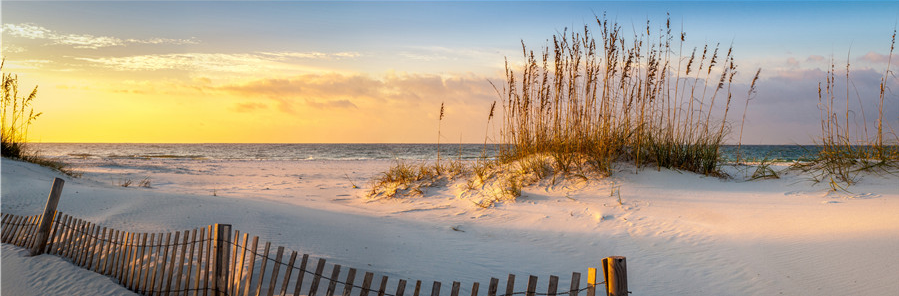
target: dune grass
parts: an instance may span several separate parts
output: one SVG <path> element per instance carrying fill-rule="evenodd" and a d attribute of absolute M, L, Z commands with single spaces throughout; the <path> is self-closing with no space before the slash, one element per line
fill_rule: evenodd
<path fill-rule="evenodd" d="M 719 149 L 730 129 L 728 115 L 734 95 L 731 91 L 737 71 L 732 48 L 725 50 L 717 45 L 693 49 L 689 58 L 681 55 L 686 34 L 672 35 L 670 21 L 655 34 L 648 21 L 644 31 L 636 32 L 633 40 L 627 40 L 621 26 L 604 18 L 597 18 L 598 39 L 587 25 L 581 32 L 565 32 L 553 36 L 552 43 L 537 54 L 522 45 L 525 62 L 518 72 L 506 62 L 506 80 L 500 91 L 503 110 L 503 126 L 499 161 L 507 162 L 542 153 L 551 154 L 561 170 L 589 170 L 610 174 L 615 161 L 631 161 L 638 167 L 652 166 L 690 171 L 702 174 L 719 176 L 723 174 L 719 169 Z M 760 69 L 753 78 L 749 90 L 750 96 L 754 91 Z"/>
<path fill-rule="evenodd" d="M 685 32 L 674 35 L 669 22 L 655 30 L 647 20 L 645 29 L 633 33 L 633 40 L 628 40 L 622 26 L 603 17 L 596 17 L 596 31 L 587 25 L 579 32 L 565 30 L 553 36 L 552 41 L 536 53 L 522 42 L 523 63 L 516 67 L 506 59 L 505 81 L 498 85 L 491 81 L 499 97 L 501 114 L 497 157 L 477 161 L 462 170 L 472 176 L 467 185 L 468 190 L 483 189 L 484 183 L 501 184 L 503 195 L 495 200 L 514 198 L 521 194 L 521 187 L 548 176 L 582 177 L 590 175 L 609 176 L 618 161 L 632 162 L 638 169 L 649 166 L 683 170 L 714 176 L 725 176 L 720 169 L 719 150 L 730 130 L 728 115 L 734 96 L 732 89 L 737 71 L 732 47 L 725 50 L 717 44 L 692 49 L 689 56 L 684 55 Z M 391 188 L 403 181 L 419 182 L 433 175 L 440 176 L 439 160 L 434 173 L 427 174 L 399 163 L 375 181 L 372 188 Z M 760 69 L 755 74 L 748 89 L 747 101 L 754 92 Z M 488 117 L 488 129 L 494 114 L 495 102 Z M 377 196 L 375 189 L 369 197 Z"/>
<path fill-rule="evenodd" d="M 27 136 L 29 127 L 42 113 L 35 113 L 32 106 L 37 94 L 37 85 L 25 96 L 19 95 L 18 75 L 3 72 L 2 77 L 2 88 L 0 88 L 0 108 L 2 112 L 0 116 L 2 136 L 0 134 L 0 146 L 2 146 L 2 157 L 29 162 L 55 169 L 68 175 L 77 177 L 79 174 L 69 169 L 65 163 L 39 156 L 36 152 L 29 150 L 27 143 Z M 5 58 L 0 64 L 0 71 L 5 64 Z"/>
<path fill-rule="evenodd" d="M 853 106 L 853 99 L 850 93 L 851 75 L 850 62 L 846 64 L 844 76 L 845 82 L 845 94 L 839 89 L 837 72 L 834 61 L 827 72 L 823 83 L 819 83 L 818 90 L 819 106 L 821 114 L 821 135 L 818 141 L 822 148 L 813 160 L 794 165 L 795 168 L 810 174 L 815 182 L 827 182 L 833 191 L 844 190 L 857 182 L 860 173 L 865 172 L 884 174 L 899 174 L 899 135 L 888 126 L 884 126 L 885 99 L 890 79 L 897 79 L 890 68 L 896 41 L 896 31 L 894 30 L 885 69 L 881 78 L 877 112 L 876 129 L 873 136 L 869 133 L 866 114 L 862 105 Z M 859 118 L 863 124 L 858 125 Z M 860 103 L 862 98 L 856 98 Z"/>

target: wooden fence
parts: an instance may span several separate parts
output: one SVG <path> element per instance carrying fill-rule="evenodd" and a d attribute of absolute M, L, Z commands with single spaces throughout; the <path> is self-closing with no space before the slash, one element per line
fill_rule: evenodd
<path fill-rule="evenodd" d="M 283 247 L 272 247 L 270 241 L 260 245 L 259 237 L 231 229 L 231 225 L 221 224 L 170 233 L 137 233 L 111 229 L 55 211 L 63 181 L 56 179 L 44 214 L 31 216 L 2 215 L 2 242 L 28 248 L 35 255 L 47 253 L 65 258 L 86 269 L 115 278 L 121 285 L 141 295 L 269 295 L 285 295 L 366 296 L 405 296 L 409 287 L 413 296 L 425 295 L 422 280 L 413 282 L 402 279 L 390 283 L 387 275 L 381 275 L 376 285 L 374 272 L 365 272 L 359 278 L 357 269 L 329 263 L 323 258 L 313 260 L 309 255 L 287 250 Z M 529 296 L 596 295 L 596 287 L 605 283 L 606 295 L 627 296 L 625 257 L 610 257 L 603 259 L 603 282 L 597 283 L 598 276 L 595 268 L 588 268 L 585 287 L 581 287 L 581 273 L 572 272 L 569 289 L 558 291 L 559 276 L 549 276 L 546 293 L 537 293 L 538 278 L 532 275 L 528 277 L 526 291 L 515 292 L 515 275 L 510 274 L 507 279 L 504 292 L 500 291 L 499 278 L 491 278 L 485 293 L 481 293 L 480 283 L 472 283 L 470 295 L 504 296 L 521 295 Z M 431 284 L 430 296 L 440 296 L 442 283 L 436 281 Z M 453 282 L 450 288 L 450 296 L 460 296 L 461 282 Z"/>

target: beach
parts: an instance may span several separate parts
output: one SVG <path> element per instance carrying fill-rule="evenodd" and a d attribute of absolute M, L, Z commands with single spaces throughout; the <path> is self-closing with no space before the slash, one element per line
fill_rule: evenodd
<path fill-rule="evenodd" d="M 899 293 L 899 253 L 899 188 L 896 175 L 865 174 L 846 192 L 832 192 L 827 184 L 814 184 L 806 174 L 786 170 L 786 164 L 775 164 L 781 179 L 744 181 L 751 168 L 728 166 L 729 180 L 686 172 L 651 168 L 638 169 L 621 162 L 611 177 L 557 181 L 546 179 L 524 189 L 518 200 L 481 209 L 463 195 L 461 183 L 430 188 L 417 197 L 373 200 L 366 197 L 372 179 L 392 165 L 393 160 L 227 160 L 203 161 L 155 160 L 130 178 L 150 177 L 151 187 L 123 187 L 111 176 L 125 176 L 135 165 L 83 168 L 83 178 L 72 178 L 34 164 L 2 159 L 2 213 L 33 216 L 42 210 L 54 176 L 67 180 L 58 210 L 106 227 L 139 232 L 171 232 L 222 222 L 277 245 L 336 263 L 401 279 L 448 282 L 461 281 L 464 286 L 509 274 L 566 277 L 572 272 L 585 273 L 588 267 L 599 267 L 602 257 L 627 256 L 629 290 L 635 295 L 842 295 L 846 294 L 893 295 Z M 30 294 L 91 289 L 98 275 L 75 268 L 58 268 L 66 263 L 47 255 L 29 258 L 19 248 L 3 245 L 2 289 Z M 129 292 L 101 289 L 110 296 Z"/>

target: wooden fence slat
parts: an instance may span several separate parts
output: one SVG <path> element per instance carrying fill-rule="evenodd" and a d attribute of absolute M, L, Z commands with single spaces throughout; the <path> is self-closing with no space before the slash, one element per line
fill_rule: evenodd
<path fill-rule="evenodd" d="M 206 228 L 202 227 L 198 228 L 200 233 L 199 240 L 195 242 L 198 246 L 198 251 L 196 259 L 197 272 L 195 282 L 195 296 L 201 295 L 202 293 L 200 287 L 203 281 L 202 279 L 203 265 L 202 266 L 204 251 L 204 247 Z"/>
<path fill-rule="evenodd" d="M 2 236 L 0 236 L 0 240 L 4 243 L 8 243 L 8 238 L 10 234 L 15 227 L 18 217 L 11 214 L 5 214 L 3 224 Z"/>
<path fill-rule="evenodd" d="M 281 290 L 279 296 L 285 296 L 289 285 L 292 273 L 298 253 L 296 251 L 292 251 L 285 273 L 284 277 L 282 281 L 282 285 Z"/>
<path fill-rule="evenodd" d="M 38 224 L 41 219 L 41 215 L 35 215 L 26 229 L 25 233 L 21 242 L 21 246 L 30 250 L 31 244 L 36 240 L 34 239 Z"/>
<path fill-rule="evenodd" d="M 173 287 L 174 295 L 179 295 L 182 288 L 182 282 L 184 267 L 185 262 L 187 253 L 186 252 L 188 248 L 187 246 L 189 238 L 189 231 L 186 229 L 183 233 L 183 237 L 181 245 L 181 251 L 179 263 L 177 266 L 175 277 L 175 283 Z"/>
<path fill-rule="evenodd" d="M 139 237 L 137 233 L 131 233 L 128 240 L 127 244 L 126 259 L 124 263 L 125 265 L 124 270 L 125 272 L 123 276 L 123 286 L 130 286 L 131 278 L 130 274 L 132 273 L 133 269 L 132 263 L 134 258 L 133 254 L 135 250 L 135 246 L 134 245 L 136 241 Z"/>
<path fill-rule="evenodd" d="M 94 224 L 86 220 L 80 229 L 79 242 L 78 241 L 77 251 L 74 257 L 74 263 L 80 267 L 84 267 L 85 259 L 90 239 L 90 232 Z"/>
<path fill-rule="evenodd" d="M 249 296 L 250 294 L 252 283 L 253 275 L 255 267 L 255 261 L 258 244 L 258 236 L 254 236 L 251 245 L 249 262 L 247 268 L 247 275 L 244 288 L 243 296 Z M 299 295 L 298 293 L 294 295 Z"/>
<path fill-rule="evenodd" d="M 588 268 L 587 284 L 588 286 L 587 292 L 587 296 L 595 296 L 596 294 L 596 288 L 597 278 L 596 280 L 597 273 L 595 268 Z"/>
<path fill-rule="evenodd" d="M 74 264 L 77 259 L 76 253 L 79 248 L 80 242 L 82 238 L 82 229 L 84 225 L 84 221 L 80 219 L 76 219 L 76 223 L 73 225 L 72 232 L 72 236 L 68 247 L 66 253 L 66 258 L 70 259 Z"/>
<path fill-rule="evenodd" d="M 234 287 L 231 291 L 234 295 L 239 295 L 241 290 L 241 283 L 243 278 L 243 274 L 245 263 L 246 254 L 247 254 L 248 233 L 244 233 L 243 241 L 241 249 L 241 256 L 237 264 L 233 267 L 236 273 Z"/>
<path fill-rule="evenodd" d="M 2 230 L 0 230 L 0 242 L 6 243 L 5 238 L 7 232 L 9 228 L 8 226 L 9 220 L 12 216 L 10 215 L 12 214 L 4 213 L 2 215 L 2 220 L 0 220 L 0 223 L 2 223 Z"/>
<path fill-rule="evenodd" d="M 213 258 L 211 270 L 212 274 L 211 280 L 212 282 L 212 294 L 216 296 L 224 296 L 228 295 L 229 283 L 229 261 L 231 238 L 231 225 L 218 223 L 214 225 L 215 237 L 211 240 L 213 248 Z"/>
<path fill-rule="evenodd" d="M 28 231 L 28 229 L 35 218 L 34 216 L 29 216 L 24 219 L 24 221 L 22 225 L 17 232 L 15 236 L 15 238 L 13 244 L 18 246 L 22 246 Z"/>
<path fill-rule="evenodd" d="M 306 273 L 306 271 L 309 255 L 307 254 L 303 254 L 301 262 L 300 269 L 298 272 L 297 279 L 295 286 L 294 293 L 293 295 L 300 295 L 304 278 Z"/>
<path fill-rule="evenodd" d="M 122 267 L 124 259 L 125 251 L 127 247 L 127 239 L 128 233 L 124 231 L 120 231 L 117 243 L 117 251 L 115 260 L 113 268 L 114 270 L 113 277 L 121 283 L 122 277 Z"/>
<path fill-rule="evenodd" d="M 47 253 L 54 255 L 58 255 L 57 249 L 62 241 L 66 228 L 64 227 L 64 223 L 67 217 L 67 215 L 61 212 L 58 212 L 58 217 L 54 221 L 54 230 L 48 243 L 47 249 Z"/>
<path fill-rule="evenodd" d="M 76 246 L 78 242 L 78 235 L 82 222 L 82 220 L 73 217 L 73 222 L 70 226 L 70 232 L 68 240 L 64 253 L 64 258 L 72 260 L 74 251 Z"/>
<path fill-rule="evenodd" d="M 499 279 L 491 277 L 488 287 L 488 291 L 487 296 L 496 296 L 496 295 L 498 288 Z"/>
<path fill-rule="evenodd" d="M 102 226 L 102 231 L 98 230 L 97 235 L 97 239 L 95 244 L 95 248 L 93 253 L 96 258 L 96 263 L 94 263 L 93 256 L 91 262 L 92 270 L 98 273 L 101 271 L 101 261 L 103 253 L 103 248 L 106 242 L 105 239 L 107 228 Z"/>
<path fill-rule="evenodd" d="M 213 230 L 213 225 L 207 226 L 206 255 L 204 266 L 204 276 L 203 280 L 204 284 L 204 295 L 209 296 L 211 293 L 210 289 L 212 286 L 211 282 L 212 280 L 212 256 L 214 252 L 212 242 L 214 237 Z"/>
<path fill-rule="evenodd" d="M 64 238 L 60 244 L 58 248 L 58 253 L 60 257 L 68 259 L 69 258 L 68 253 L 70 248 L 74 241 L 74 238 L 73 238 L 77 224 L 77 220 L 74 216 L 69 216 L 67 220 L 63 226 L 64 226 L 63 234 Z"/>
<path fill-rule="evenodd" d="M 322 258 L 319 258 L 315 273 L 307 296 L 316 296 L 319 285 L 320 280 L 326 264 L 326 259 Z"/>
<path fill-rule="evenodd" d="M 94 254 L 98 240 L 100 226 L 92 223 L 90 229 L 88 233 L 88 237 L 83 266 L 86 269 L 91 270 L 93 263 Z"/>
<path fill-rule="evenodd" d="M 605 279 L 608 296 L 628 296 L 627 279 L 626 258 L 622 256 L 612 256 L 604 259 L 607 263 L 604 268 L 606 276 Z"/>
<path fill-rule="evenodd" d="M 554 275 L 552 275 L 551 274 L 547 292 L 547 296 L 555 296 L 557 295 L 558 283 L 558 277 Z"/>
<path fill-rule="evenodd" d="M 578 296 L 580 288 L 579 283 L 580 285 L 580 280 L 581 274 L 577 272 L 573 272 L 572 275 L 571 284 L 569 292 L 569 296 Z"/>
<path fill-rule="evenodd" d="M 398 284 L 396 290 L 395 296 L 404 296 L 404 292 L 406 287 L 407 281 L 403 279 L 399 279 L 398 282 Z"/>
<path fill-rule="evenodd" d="M 334 265 L 327 290 L 326 291 L 326 296 L 333 296 L 335 292 L 336 288 L 336 285 L 339 280 L 339 276 L 341 268 L 341 265 L 337 264 L 339 265 Z"/>
<path fill-rule="evenodd" d="M 350 268 L 348 271 L 344 286 L 343 292 L 342 296 L 351 296 L 352 288 L 353 290 L 353 285 L 355 280 L 355 276 L 357 271 L 355 268 Z M 398 295 L 396 296 L 400 296 L 402 295 Z M 286 295 L 281 295 L 284 296 Z"/>
<path fill-rule="evenodd" d="M 53 248 L 53 242 L 58 239 L 58 233 L 60 225 L 60 222 L 63 216 L 62 212 L 57 211 L 56 215 L 53 221 L 52 220 L 53 225 L 53 229 L 52 229 L 47 241 L 48 243 L 45 252 L 49 253 Z"/>
<path fill-rule="evenodd" d="M 132 291 L 141 291 L 141 284 L 143 279 L 145 275 L 149 273 L 149 260 L 144 260 L 145 254 L 148 255 L 151 253 L 147 251 L 147 241 L 149 237 L 148 233 L 142 233 L 139 238 L 138 253 L 137 251 L 138 256 L 136 262 L 136 277 L 133 282 L 132 287 Z M 150 244 L 154 243 L 150 239 Z"/>
<path fill-rule="evenodd" d="M 281 261 L 283 256 L 284 250 L 284 246 L 279 246 L 277 249 L 273 268 L 272 273 L 270 277 L 270 281 L 269 288 L 266 295 L 273 296 L 275 291 L 279 273 L 281 266 L 282 262 Z"/>
<path fill-rule="evenodd" d="M 455 281 L 452 283 L 451 292 L 451 296 L 459 296 L 459 291 L 461 287 L 461 283 L 457 281 Z"/>
<path fill-rule="evenodd" d="M 166 238 L 165 243 L 161 245 L 162 251 L 160 252 L 161 258 L 158 269 L 159 280 L 155 295 L 167 295 L 169 290 L 171 289 L 171 278 L 173 271 L 172 267 L 175 265 L 175 260 L 174 256 L 176 255 L 177 248 L 176 244 L 180 237 L 180 232 L 175 231 L 174 244 L 172 242 L 172 233 L 165 233 Z M 168 252 L 171 246 L 172 252 Z"/>
<path fill-rule="evenodd" d="M 21 227 L 19 227 L 19 229 L 15 235 L 14 241 L 13 245 L 21 246 L 27 233 L 28 229 L 33 221 L 35 217 L 33 216 L 27 216 L 22 223 Z"/>
<path fill-rule="evenodd" d="M 120 268 L 119 267 L 121 260 L 121 254 L 123 253 L 124 239 L 125 232 L 123 231 L 116 230 L 116 238 L 115 251 L 112 263 L 110 270 L 110 275 L 116 279 L 120 279 L 118 276 Z"/>
<path fill-rule="evenodd" d="M 140 253 L 143 248 L 141 242 L 143 240 L 145 245 L 147 233 L 138 233 L 135 240 L 133 241 L 133 245 L 132 258 L 129 263 L 130 267 L 130 273 L 128 283 L 126 287 L 128 287 L 134 290 L 135 284 L 138 280 L 139 273 L 141 268 L 140 268 L 139 264 L 141 260 L 141 253 Z"/>
<path fill-rule="evenodd" d="M 4 238 L 8 228 L 7 226 L 8 220 L 11 216 L 11 214 L 5 213 L 3 214 L 2 215 L 2 220 L 0 220 L 0 226 L 2 226 L 2 230 L 0 230 L 0 238 Z M 5 243 L 5 239 L 0 239 L 3 243 Z"/>
<path fill-rule="evenodd" d="M 382 279 L 379 288 L 378 292 L 378 296 L 384 296 L 386 292 L 386 289 L 388 281 L 388 276 L 384 275 L 386 276 L 382 276 Z"/>
<path fill-rule="evenodd" d="M 21 218 L 20 216 L 12 215 L 10 215 L 10 217 L 6 226 L 3 233 L 2 240 L 3 243 L 10 243 L 12 235 L 12 233 L 14 233 L 16 228 L 18 227 L 19 221 Z"/>
<path fill-rule="evenodd" d="M 271 244 L 270 242 L 266 242 L 264 246 L 263 256 L 261 257 L 260 272 L 259 277 L 254 295 L 259 296 L 261 295 L 261 291 L 264 281 L 266 270 L 267 262 Z"/>
<path fill-rule="evenodd" d="M 108 275 L 108 265 L 109 265 L 112 253 L 111 251 L 114 244 L 114 229 L 109 228 L 107 232 L 104 234 L 104 238 L 105 242 L 104 247 L 102 251 L 103 255 L 103 259 L 102 263 L 99 268 L 99 273 L 104 275 Z"/>
<path fill-rule="evenodd" d="M 477 296 L 478 294 L 479 287 L 479 283 L 478 282 L 474 282 L 472 286 L 471 292 L 471 296 Z"/>
<path fill-rule="evenodd" d="M 150 281 L 148 286 L 147 284 L 147 295 L 158 295 L 160 291 L 156 287 L 156 278 L 159 277 L 161 282 L 162 274 L 159 270 L 159 268 L 162 264 L 162 260 L 165 260 L 162 255 L 162 243 L 164 235 L 160 232 L 156 237 L 156 241 L 153 246 L 153 267 L 150 271 Z M 156 236 L 156 233 L 152 234 Z"/>
<path fill-rule="evenodd" d="M 175 271 L 174 272 L 175 263 L 177 258 L 178 242 L 180 238 L 180 232 L 176 231 L 174 238 L 174 244 L 172 244 L 172 250 L 170 259 L 166 261 L 172 261 L 168 265 L 168 270 L 166 273 L 167 277 L 165 287 L 162 291 L 165 291 L 165 296 L 169 295 L 172 288 L 172 284 L 173 278 Z M 168 249 L 168 243 L 166 247 Z"/>
<path fill-rule="evenodd" d="M 536 290 L 537 280 L 538 280 L 537 276 L 531 275 L 530 275 L 528 279 L 526 294 L 526 296 L 535 296 Z"/>
<path fill-rule="evenodd" d="M 107 268 L 109 263 L 111 252 L 110 250 L 114 243 L 113 237 L 114 229 L 109 228 L 107 233 L 103 234 L 105 242 L 103 249 L 101 251 L 103 255 L 102 260 L 103 258 L 102 264 L 100 264 L 98 273 L 103 275 L 107 275 L 108 270 Z"/>
<path fill-rule="evenodd" d="M 93 271 L 95 267 L 94 260 L 97 255 L 98 250 L 97 249 L 101 243 L 100 236 L 100 231 L 101 227 L 95 224 L 94 230 L 91 237 L 90 249 L 87 254 L 89 254 L 87 264 L 87 269 Z"/>
<path fill-rule="evenodd" d="M 30 249 L 31 244 L 34 242 L 34 238 L 38 227 L 38 224 L 41 218 L 41 215 L 35 215 L 26 229 L 26 232 L 20 245 L 25 248 Z"/>
<path fill-rule="evenodd" d="M 13 216 L 13 217 L 8 228 L 9 228 L 6 232 L 3 237 L 3 242 L 6 243 L 11 243 L 14 237 L 14 234 L 18 228 L 21 220 L 22 220 L 22 216 Z"/>
<path fill-rule="evenodd" d="M 439 296 L 441 283 L 437 281 L 434 281 L 432 287 L 431 296 Z"/>
<path fill-rule="evenodd" d="M 229 274 L 228 285 L 228 291 L 230 292 L 237 291 L 236 286 L 235 279 L 237 276 L 237 264 L 239 248 L 240 232 L 239 230 L 234 230 L 233 238 L 234 242 L 233 252 L 230 258 L 231 261 L 229 265 L 230 270 Z"/>
<path fill-rule="evenodd" d="M 515 275 L 513 274 L 509 274 L 507 282 L 506 291 L 505 296 L 512 296 L 513 292 L 514 294 L 514 289 Z"/>
<path fill-rule="evenodd" d="M 364 275 L 363 281 L 362 288 L 360 292 L 360 296 L 368 296 L 374 274 L 370 272 L 366 272 Z"/>
<path fill-rule="evenodd" d="M 413 296 L 419 296 L 422 284 L 421 280 L 417 280 L 416 283 L 414 290 L 414 292 Z"/>
<path fill-rule="evenodd" d="M 184 295 L 185 296 L 189 295 L 189 291 L 190 287 L 191 279 L 194 254 L 194 249 L 195 241 L 197 237 L 197 229 L 193 229 L 189 231 L 191 235 L 190 242 L 190 250 L 188 256 L 186 257 L 187 269 L 184 275 L 185 279 L 183 285 L 178 287 L 179 291 L 181 291 L 180 295 Z M 188 242 L 185 239 L 185 248 Z"/>
<path fill-rule="evenodd" d="M 145 246 L 149 249 L 146 252 L 146 262 L 145 266 L 146 272 L 144 272 L 142 276 L 138 278 L 138 287 L 144 291 L 144 292 L 140 294 L 151 295 L 153 288 L 151 281 L 152 277 L 156 274 L 155 269 L 158 259 L 158 245 L 156 235 L 156 233 L 150 233 L 149 240 L 148 238 L 149 245 Z"/>

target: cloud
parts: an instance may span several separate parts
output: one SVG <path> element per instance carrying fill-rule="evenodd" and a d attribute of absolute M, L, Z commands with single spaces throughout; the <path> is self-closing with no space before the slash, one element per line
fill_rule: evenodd
<path fill-rule="evenodd" d="M 121 39 L 116 37 L 104 36 L 98 36 L 87 34 L 62 34 L 46 28 L 32 24 L 4 24 L 2 28 L 2 32 L 16 37 L 39 40 L 48 40 L 55 44 L 71 46 L 75 48 L 96 49 L 108 47 L 114 47 L 125 46 L 131 44 L 197 44 L 198 42 L 193 39 L 177 39 L 161 38 L 139 39 Z"/>
<path fill-rule="evenodd" d="M 826 58 L 824 56 L 818 55 L 810 55 L 806 60 L 806 62 L 821 62 L 826 61 Z"/>
<path fill-rule="evenodd" d="M 259 52 L 258 54 L 269 57 L 273 59 L 278 59 L 280 60 L 293 58 L 306 59 L 323 59 L 332 60 L 350 58 L 355 58 L 361 56 L 361 54 L 356 52 L 340 52 L 334 53 L 312 52 Z"/>
<path fill-rule="evenodd" d="M 249 103 L 239 103 L 235 105 L 233 109 L 235 112 L 242 113 L 248 113 L 253 112 L 257 110 L 263 110 L 268 108 L 268 105 L 261 103 L 251 102 L 247 102 Z"/>
<path fill-rule="evenodd" d="M 308 53 L 292 52 L 273 53 L 269 52 L 260 52 L 256 53 L 190 53 L 156 54 L 120 57 L 103 57 L 97 58 L 77 57 L 73 59 L 89 62 L 120 71 L 141 71 L 174 70 L 205 72 L 217 72 L 238 73 L 243 75 L 250 73 L 261 73 L 265 75 L 271 75 L 275 72 L 286 72 L 291 73 L 317 71 L 316 69 L 298 64 L 289 60 L 298 58 L 311 59 L 340 59 L 359 56 L 358 54 L 345 52 L 333 53 L 326 53 L 312 52 Z"/>
<path fill-rule="evenodd" d="M 889 62 L 893 65 L 899 65 L 899 57 L 892 57 L 888 55 L 878 53 L 871 51 L 864 55 L 859 58 L 859 60 L 883 65 Z"/>
<path fill-rule="evenodd" d="M 441 102 L 464 104 L 475 101 L 493 101 L 495 95 L 494 91 L 485 78 L 474 76 L 450 77 L 422 74 L 401 74 L 389 73 L 379 78 L 375 78 L 364 75 L 310 74 L 289 77 L 261 79 L 243 83 L 214 87 L 213 91 L 222 91 L 236 96 L 263 99 L 276 102 L 279 110 L 289 113 L 294 112 L 302 106 L 328 110 L 374 108 L 417 108 L 423 105 L 437 105 Z"/>
<path fill-rule="evenodd" d="M 90 58 L 78 57 L 74 59 L 95 63 L 118 70 L 143 71 L 147 70 L 151 71 L 168 69 L 194 71 L 248 72 L 256 70 L 254 64 L 266 63 L 270 61 L 251 54 L 228 54 L 206 53 L 180 53 L 175 54 L 141 55 L 137 56 Z"/>

